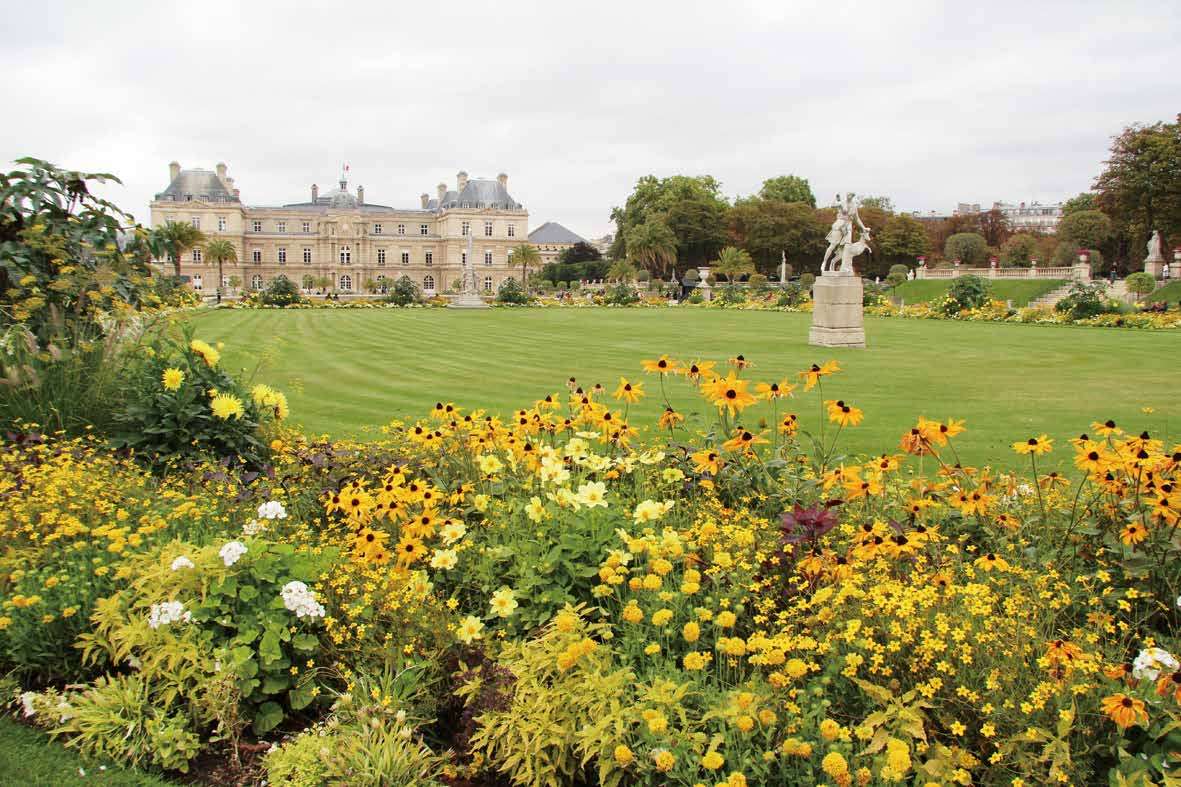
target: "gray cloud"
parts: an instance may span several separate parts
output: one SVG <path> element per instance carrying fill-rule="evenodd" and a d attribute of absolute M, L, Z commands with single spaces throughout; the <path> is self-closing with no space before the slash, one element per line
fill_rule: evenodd
<path fill-rule="evenodd" d="M 1106 153 L 1109 138 L 1129 122 L 1171 119 L 1175 114 L 1181 8 L 1173 4 L 1040 2 L 844 4 L 827 2 L 418 4 L 362 3 L 205 2 L 4 3 L 6 37 L 0 48 L 6 121 L 0 124 L 0 159 L 34 154 L 71 167 L 112 171 L 125 181 L 109 195 L 144 220 L 148 199 L 166 184 L 167 162 L 209 167 L 226 160 L 248 203 L 267 204 L 303 199 L 311 183 L 331 184 L 346 159 L 371 201 L 407 207 L 462 168 L 479 177 L 509 172 L 511 192 L 530 209 L 533 225 L 554 219 L 589 237 L 611 230 L 608 214 L 642 174 L 713 174 L 730 196 L 755 192 L 765 177 L 792 172 L 808 177 L 819 196 L 846 189 L 891 195 L 901 209 L 946 210 L 959 201 L 1062 199 L 1088 187 Z"/>

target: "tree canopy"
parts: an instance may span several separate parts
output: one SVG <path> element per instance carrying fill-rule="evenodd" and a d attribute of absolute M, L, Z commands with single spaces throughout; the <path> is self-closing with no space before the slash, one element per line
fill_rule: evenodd
<path fill-rule="evenodd" d="M 758 196 L 764 199 L 773 200 L 786 203 L 803 202 L 814 208 L 816 207 L 816 200 L 807 179 L 794 175 L 784 175 L 764 180 Z"/>
<path fill-rule="evenodd" d="M 805 202 L 785 203 L 777 200 L 750 198 L 737 201 L 729 216 L 729 235 L 733 244 L 745 249 L 752 257 L 758 271 L 767 274 L 775 273 L 784 254 L 795 269 L 800 269 L 813 262 L 818 271 L 819 257 L 824 248 L 824 238 L 827 227 L 818 219 L 816 211 Z"/>
<path fill-rule="evenodd" d="M 1095 203 L 1113 220 L 1115 232 L 1119 235 L 1120 255 L 1135 261 L 1143 251 L 1143 244 L 1154 229 L 1166 237 L 1181 237 L 1181 113 L 1175 123 L 1133 124 L 1113 139 L 1109 158 L 1093 185 L 1096 194 Z"/>
<path fill-rule="evenodd" d="M 667 268 L 679 262 L 691 265 L 700 264 L 713 257 L 726 242 L 726 218 L 730 205 L 721 193 L 720 183 L 711 176 L 672 176 L 661 179 L 649 175 L 640 178 L 624 206 L 612 209 L 611 217 L 619 229 L 611 252 L 616 257 L 627 257 L 639 263 L 652 256 L 650 243 L 643 255 L 633 254 L 630 246 L 637 237 L 633 230 L 644 225 L 652 227 L 662 225 L 672 233 L 675 246 L 675 258 L 669 259 L 662 253 L 655 258 Z M 642 236 L 650 239 L 654 229 L 650 229 Z"/>

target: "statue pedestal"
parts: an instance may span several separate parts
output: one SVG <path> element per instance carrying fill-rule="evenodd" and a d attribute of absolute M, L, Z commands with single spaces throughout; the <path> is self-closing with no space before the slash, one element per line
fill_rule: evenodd
<path fill-rule="evenodd" d="M 477 294 L 473 293 L 463 293 L 452 297 L 451 302 L 447 307 L 451 308 L 489 308 L 487 303 Z"/>
<path fill-rule="evenodd" d="M 1150 257 L 1144 260 L 1144 271 L 1159 280 L 1163 277 L 1165 262 L 1163 258 L 1157 258 L 1155 259 Z"/>
<path fill-rule="evenodd" d="M 809 336 L 809 344 L 818 346 L 860 348 L 866 348 L 863 315 L 863 283 L 858 275 L 823 275 L 814 281 L 812 324 Z"/>

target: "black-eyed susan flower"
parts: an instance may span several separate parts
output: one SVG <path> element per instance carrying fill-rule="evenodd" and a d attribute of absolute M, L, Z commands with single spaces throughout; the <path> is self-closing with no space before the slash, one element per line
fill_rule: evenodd
<path fill-rule="evenodd" d="M 1101 702 L 1101 709 L 1116 725 L 1123 729 L 1139 724 L 1147 724 L 1148 718 L 1145 703 L 1141 700 L 1122 693 L 1117 693 L 1106 697 Z"/>

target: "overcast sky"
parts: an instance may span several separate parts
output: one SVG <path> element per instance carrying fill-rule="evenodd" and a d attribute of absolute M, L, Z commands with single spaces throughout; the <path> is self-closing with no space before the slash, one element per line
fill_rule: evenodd
<path fill-rule="evenodd" d="M 0 45 L 0 159 L 32 154 L 72 168 L 112 171 L 125 182 L 109 194 L 145 222 L 150 196 L 166 187 L 168 161 L 209 168 L 225 160 L 248 205 L 306 200 L 311 182 L 330 187 L 347 160 L 352 183 L 365 185 L 367 201 L 409 208 L 462 168 L 477 178 L 508 172 L 511 194 L 529 209 L 531 227 L 553 219 L 588 238 L 613 230 L 609 215 L 643 174 L 713 174 L 730 197 L 755 192 L 764 178 L 789 172 L 807 177 L 823 202 L 839 189 L 892 196 L 898 209 L 948 211 L 959 201 L 1057 201 L 1087 188 L 1104 158 L 1110 138 L 1129 122 L 1171 120 L 1181 108 L 1181 3 L 938 2 L 625 2 L 313 2 L 36 2 L 1 0 L 4 35 Z"/>

